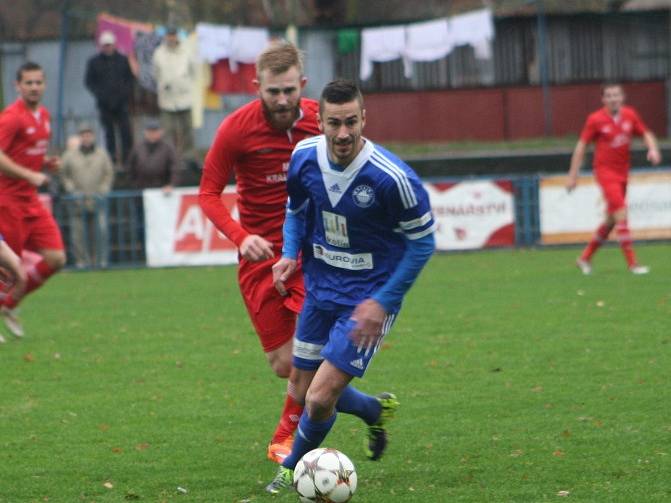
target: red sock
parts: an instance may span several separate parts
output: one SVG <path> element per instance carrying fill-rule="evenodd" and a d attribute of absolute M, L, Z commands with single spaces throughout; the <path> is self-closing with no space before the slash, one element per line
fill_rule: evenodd
<path fill-rule="evenodd" d="M 630 268 L 638 263 L 637 262 L 634 251 L 633 252 L 632 240 L 627 220 L 626 219 L 617 223 L 615 227 L 617 238 L 628 265 Z"/>
<path fill-rule="evenodd" d="M 605 223 L 598 228 L 590 241 L 584 250 L 580 258 L 585 261 L 590 261 L 593 255 L 608 237 L 614 225 Z"/>
<path fill-rule="evenodd" d="M 21 298 L 17 299 L 14 298 L 11 291 L 7 295 L 4 300 L 3 305 L 11 309 L 15 308 L 22 298 L 38 288 L 55 272 L 43 259 L 32 268 L 27 271 L 28 275 L 28 280 L 25 292 Z"/>
<path fill-rule="evenodd" d="M 292 435 L 295 431 L 304 408 L 304 406 L 296 401 L 292 392 L 293 386 L 289 383 L 285 402 L 281 417 L 271 441 L 271 443 L 280 443 Z"/>

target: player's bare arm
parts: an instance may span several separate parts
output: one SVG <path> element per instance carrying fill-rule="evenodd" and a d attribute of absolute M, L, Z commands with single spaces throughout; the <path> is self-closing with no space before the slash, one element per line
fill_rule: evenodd
<path fill-rule="evenodd" d="M 387 314 L 383 306 L 378 302 L 373 299 L 366 299 L 357 306 L 353 312 L 351 318 L 357 322 L 350 335 L 351 340 L 360 348 L 365 348 L 367 352 L 373 347 L 382 334 L 382 329 L 385 318 Z"/>
<path fill-rule="evenodd" d="M 254 262 L 266 260 L 274 257 L 273 246 L 271 242 L 258 235 L 252 234 L 246 237 L 242 242 L 240 246 L 240 254 L 247 260 Z"/>
<path fill-rule="evenodd" d="M 650 131 L 646 131 L 643 135 L 644 141 L 648 150 L 647 155 L 647 159 L 651 164 L 656 165 L 660 164 L 661 160 L 661 155 L 655 135 Z"/>
<path fill-rule="evenodd" d="M 570 166 L 566 183 L 566 189 L 570 192 L 577 186 L 577 179 L 579 172 L 584 160 L 586 149 L 586 143 L 581 140 L 579 140 L 576 145 L 571 158 Z"/>
<path fill-rule="evenodd" d="M 285 283 L 297 269 L 297 261 L 293 259 L 285 257 L 283 257 L 272 266 L 273 280 L 275 287 L 282 296 L 286 296 L 287 294 Z"/>
<path fill-rule="evenodd" d="M 11 177 L 25 180 L 36 187 L 40 187 L 48 181 L 48 177 L 44 173 L 33 171 L 18 164 L 8 157 L 4 152 L 0 151 L 0 172 L 1 172 Z"/>

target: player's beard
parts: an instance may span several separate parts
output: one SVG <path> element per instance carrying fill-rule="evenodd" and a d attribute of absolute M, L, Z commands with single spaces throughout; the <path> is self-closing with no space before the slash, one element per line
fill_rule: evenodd
<path fill-rule="evenodd" d="M 288 130 L 293 124 L 299 116 L 299 101 L 294 107 L 287 106 L 271 108 L 263 101 L 262 102 L 265 116 L 274 128 L 284 130 Z"/>

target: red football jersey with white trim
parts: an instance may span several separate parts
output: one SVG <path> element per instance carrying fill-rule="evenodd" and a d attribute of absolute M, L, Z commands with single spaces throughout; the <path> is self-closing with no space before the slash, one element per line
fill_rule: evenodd
<path fill-rule="evenodd" d="M 594 171 L 597 178 L 603 180 L 618 180 L 623 181 L 627 179 L 630 166 L 630 149 L 632 136 L 642 136 L 648 129 L 634 109 L 628 106 L 622 106 L 617 116 L 613 116 L 604 108 L 589 115 L 580 136 L 581 140 L 586 143 L 595 141 L 595 150 L 593 162 Z"/>
<path fill-rule="evenodd" d="M 300 102 L 301 115 L 289 130 L 279 130 L 271 126 L 265 117 L 261 100 L 256 100 L 242 107 L 224 119 L 216 134 L 215 139 L 206 157 L 200 185 L 199 201 L 203 210 L 219 230 L 238 246 L 248 234 L 257 234 L 272 242 L 280 250 L 282 241 L 282 229 L 287 199 L 286 181 L 290 157 L 295 145 L 305 138 L 319 134 L 317 118 L 318 101 L 303 98 Z M 239 224 L 231 218 L 230 213 L 220 200 L 220 194 L 235 172 L 238 196 Z"/>
<path fill-rule="evenodd" d="M 0 150 L 18 164 L 26 168 L 39 172 L 43 167 L 49 144 L 51 133 L 49 111 L 43 106 L 39 106 L 34 114 L 20 97 L 0 114 Z M 10 177 L 0 172 L 0 196 L 15 196 L 28 197 L 37 195 L 37 189 L 26 180 Z"/>

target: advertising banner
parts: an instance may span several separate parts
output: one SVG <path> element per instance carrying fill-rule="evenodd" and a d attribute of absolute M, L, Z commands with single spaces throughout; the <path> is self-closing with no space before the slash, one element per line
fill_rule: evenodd
<path fill-rule="evenodd" d="M 540 210 L 541 244 L 579 243 L 588 241 L 604 218 L 606 207 L 599 187 L 591 176 L 580 177 L 578 185 L 570 194 L 565 188 L 566 176 L 553 176 L 540 179 Z M 633 238 L 637 240 L 671 238 L 671 170 L 669 171 L 641 172 L 631 174 L 627 191 L 628 211 L 628 219 Z"/>
<path fill-rule="evenodd" d="M 499 246 L 512 246 L 515 242 L 515 215 L 513 186 L 510 180 L 483 180 L 452 183 L 443 183 L 423 184 L 429 194 L 433 213 L 437 224 L 436 240 L 437 250 L 463 250 Z"/>
<path fill-rule="evenodd" d="M 201 210 L 197 198 L 198 188 L 179 188 L 166 196 L 161 189 L 151 189 L 143 191 L 147 264 L 154 267 L 185 265 L 204 265 L 231 264 L 237 262 L 237 251 L 235 245 L 218 231 Z M 427 183 L 423 185 L 428 192 L 437 226 L 436 236 L 437 250 L 464 250 L 500 246 L 512 246 L 515 242 L 514 196 L 512 182 L 507 180 L 494 181 L 471 181 L 455 183 Z M 234 186 L 229 186 L 222 195 L 222 199 L 235 219 L 237 217 L 237 197 Z"/>
<path fill-rule="evenodd" d="M 154 267 L 184 265 L 207 265 L 228 264 L 237 263 L 237 250 L 235 245 L 218 231 L 202 211 L 198 203 L 198 188 L 175 188 L 172 193 L 166 196 L 161 189 L 150 189 L 143 191 L 143 199 L 145 215 L 145 240 L 147 265 Z M 234 218 L 237 218 L 237 195 L 233 186 L 228 186 L 222 195 L 222 200 Z"/>

